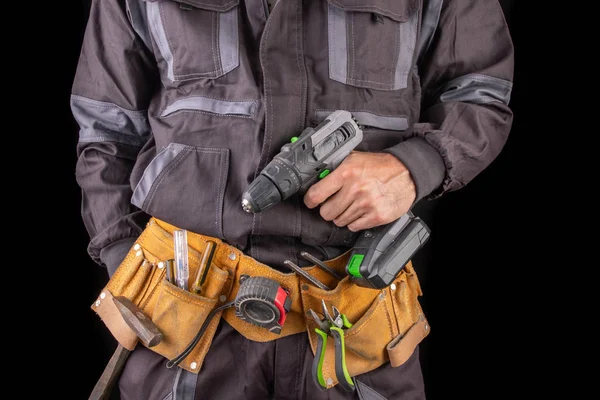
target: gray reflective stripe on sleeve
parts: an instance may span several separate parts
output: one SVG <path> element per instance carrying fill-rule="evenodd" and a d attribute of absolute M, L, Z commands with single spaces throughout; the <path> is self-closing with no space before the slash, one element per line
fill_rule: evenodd
<path fill-rule="evenodd" d="M 223 73 L 227 73 L 235 68 L 239 65 L 239 42 L 238 29 L 238 7 L 234 7 L 234 8 L 226 12 L 219 14 L 219 49 Z"/>
<path fill-rule="evenodd" d="M 191 400 L 195 399 L 195 392 L 197 384 L 197 375 L 182 368 L 178 368 L 178 371 L 174 381 L 172 396 L 170 400 Z"/>
<path fill-rule="evenodd" d="M 328 46 L 330 76 L 334 79 L 346 84 L 348 79 L 347 73 L 348 55 L 348 49 L 346 31 L 346 23 L 345 19 L 346 13 L 340 9 L 333 6 L 329 2 L 328 7 L 328 26 L 329 48 Z"/>
<path fill-rule="evenodd" d="M 253 116 L 257 106 L 257 101 L 229 101 L 197 96 L 177 100 L 166 108 L 161 115 L 161 117 L 167 116 L 177 111 L 184 110 L 202 111 L 224 115 L 234 115 Z"/>
<path fill-rule="evenodd" d="M 127 8 L 128 15 L 133 28 L 140 37 L 148 49 L 152 50 L 152 46 L 150 38 L 150 34 L 148 28 L 148 19 L 145 1 L 141 0 L 127 0 L 126 4 Z"/>
<path fill-rule="evenodd" d="M 400 48 L 395 73 L 393 90 L 397 90 L 407 87 L 408 76 L 412 66 L 416 43 L 418 20 L 419 13 L 414 13 L 407 22 L 399 24 L 399 38 Z"/>
<path fill-rule="evenodd" d="M 501 102 L 505 104 L 509 104 L 512 88 L 512 82 L 505 80 L 481 74 L 469 74 L 456 78 L 444 85 L 440 91 L 439 102 L 450 102 L 455 101 L 477 103 L 482 103 Z"/>
<path fill-rule="evenodd" d="M 164 168 L 188 146 L 176 143 L 171 143 L 166 147 L 161 150 L 145 169 L 141 179 L 134 190 L 131 202 L 133 204 L 141 209 L 148 195 L 155 180 Z"/>
<path fill-rule="evenodd" d="M 137 146 L 143 145 L 147 140 L 150 135 L 150 130 L 146 111 L 137 111 L 127 110 L 111 103 L 98 101 L 76 95 L 71 95 L 70 102 L 70 106 L 74 117 L 80 128 L 79 133 L 79 142 L 89 142 L 112 141 Z"/>
<path fill-rule="evenodd" d="M 167 65 L 167 78 L 174 82 L 173 55 L 169 46 L 168 41 L 162 22 L 160 14 L 160 2 L 146 2 L 148 20 L 151 32 L 162 56 Z"/>
<path fill-rule="evenodd" d="M 403 131 L 408 128 L 408 119 L 404 117 L 394 117 L 377 115 L 373 113 L 362 111 L 351 111 L 349 110 L 358 123 L 361 125 L 388 130 L 394 130 Z M 318 123 L 322 122 L 333 110 L 317 110 L 315 113 L 315 117 Z"/>
<path fill-rule="evenodd" d="M 443 0 L 429 0 L 427 7 L 422 18 L 421 30 L 418 47 L 418 60 L 420 61 L 423 56 L 427 51 L 430 46 L 439 22 Z"/>

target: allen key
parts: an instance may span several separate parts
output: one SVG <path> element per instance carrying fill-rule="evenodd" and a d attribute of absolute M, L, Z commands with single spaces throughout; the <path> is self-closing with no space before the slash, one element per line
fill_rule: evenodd
<path fill-rule="evenodd" d="M 303 277 L 308 280 L 316 286 L 324 290 L 329 290 L 331 289 L 317 279 L 309 274 L 304 270 L 289 260 L 285 260 L 282 262 L 295 272 Z"/>
<path fill-rule="evenodd" d="M 303 250 L 300 254 L 302 257 L 318 266 L 322 269 L 330 274 L 339 280 L 343 280 L 341 279 L 345 278 L 336 271 L 324 263 L 320 260 L 308 253 L 304 251 Z"/>

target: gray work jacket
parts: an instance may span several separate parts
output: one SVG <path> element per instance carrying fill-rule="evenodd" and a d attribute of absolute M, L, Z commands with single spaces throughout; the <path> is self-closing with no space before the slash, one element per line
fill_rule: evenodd
<path fill-rule="evenodd" d="M 93 260 L 114 270 L 151 215 L 182 228 L 222 239 L 275 268 L 286 258 L 301 264 L 297 254 L 304 249 L 323 259 L 332 257 L 351 246 L 357 234 L 321 219 L 318 209 L 309 210 L 297 195 L 259 214 L 247 214 L 241 207 L 242 192 L 285 143 L 308 126 L 314 126 L 335 109 L 349 110 L 364 128 L 364 140 L 355 150 L 392 153 L 407 166 L 416 184 L 418 199 L 437 197 L 464 186 L 492 162 L 504 146 L 513 120 L 509 104 L 513 74 L 513 44 L 498 0 L 278 0 L 270 11 L 265 0 L 93 0 L 72 90 L 71 110 L 80 127 L 75 178 L 82 189 L 82 217 L 91 239 L 88 250 Z"/>

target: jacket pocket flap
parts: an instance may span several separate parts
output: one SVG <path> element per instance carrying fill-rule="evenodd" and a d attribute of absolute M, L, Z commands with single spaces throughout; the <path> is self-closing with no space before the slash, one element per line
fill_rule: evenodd
<path fill-rule="evenodd" d="M 397 22 L 406 22 L 413 14 L 419 10 L 420 6 L 420 0 L 327 0 L 331 5 L 347 12 L 368 12 L 385 16 Z"/>
<path fill-rule="evenodd" d="M 219 12 L 226 12 L 239 5 L 239 0 L 169 0 L 179 3 L 196 8 Z M 152 2 L 161 1 L 159 0 L 144 0 L 142 1 Z"/>

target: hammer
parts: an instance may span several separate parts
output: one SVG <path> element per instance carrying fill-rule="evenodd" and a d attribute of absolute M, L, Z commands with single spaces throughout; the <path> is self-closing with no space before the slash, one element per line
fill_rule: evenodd
<path fill-rule="evenodd" d="M 143 344 L 149 347 L 155 346 L 161 342 L 163 336 L 156 325 L 131 301 L 127 298 L 123 296 L 117 296 L 112 299 L 126 323 L 136 334 Z M 112 390 L 121 372 L 131 351 L 117 343 L 117 347 L 111 358 L 107 364 L 100 378 L 96 384 L 88 400 L 108 400 Z"/>

